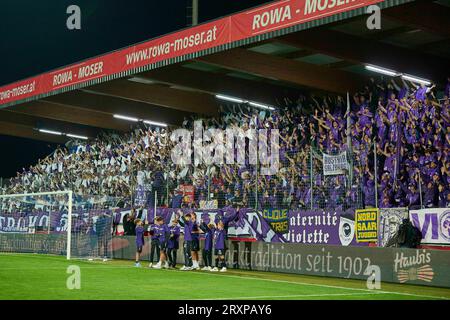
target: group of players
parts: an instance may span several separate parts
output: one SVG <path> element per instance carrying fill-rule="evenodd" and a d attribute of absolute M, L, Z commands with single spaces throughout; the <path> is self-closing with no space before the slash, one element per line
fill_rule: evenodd
<path fill-rule="evenodd" d="M 207 224 L 203 220 L 197 221 L 197 216 L 195 212 L 183 214 L 180 210 L 168 226 L 162 217 L 156 217 L 153 222 L 148 228 L 151 238 L 150 263 L 148 267 L 158 269 L 176 269 L 177 251 L 179 248 L 179 239 L 181 232 L 181 227 L 183 227 L 184 241 L 183 245 L 184 259 L 184 266 L 179 269 L 183 271 L 197 270 L 217 272 L 227 272 L 225 257 L 228 223 L 237 218 L 238 212 L 221 217 L 217 220 L 215 224 L 211 222 Z M 135 221 L 136 225 L 136 256 L 135 267 L 141 267 L 140 261 L 145 242 L 144 237 L 145 230 L 143 221 L 139 219 Z M 204 234 L 204 247 L 202 251 L 202 255 L 205 266 L 201 269 L 199 264 L 200 234 Z M 215 266 L 212 265 L 213 249 L 215 257 Z M 153 264 L 155 255 L 158 262 Z"/>

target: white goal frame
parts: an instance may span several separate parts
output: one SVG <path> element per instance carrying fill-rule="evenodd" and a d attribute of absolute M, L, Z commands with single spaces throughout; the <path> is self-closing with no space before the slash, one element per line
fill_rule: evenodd
<path fill-rule="evenodd" d="M 33 196 L 58 195 L 63 194 L 68 194 L 68 215 L 67 238 L 67 247 L 66 256 L 67 260 L 71 260 L 71 240 L 72 234 L 71 236 L 72 224 L 72 216 L 73 194 L 73 190 L 65 190 L 63 191 L 42 192 L 34 193 L 13 194 L 9 194 L 1 195 L 0 193 L 0 200 L 4 198 L 7 199 L 22 197 Z M 49 216 L 49 226 L 51 222 L 50 219 L 50 213 Z"/>

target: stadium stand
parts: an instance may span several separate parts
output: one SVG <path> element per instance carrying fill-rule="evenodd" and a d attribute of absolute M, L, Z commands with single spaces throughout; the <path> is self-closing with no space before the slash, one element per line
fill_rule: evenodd
<path fill-rule="evenodd" d="M 378 198 L 378 207 L 449 207 L 450 168 L 449 153 L 450 141 L 449 82 L 446 87 L 444 99 L 437 99 L 432 87 L 420 86 L 401 80 L 376 80 L 372 78 L 362 91 L 353 95 L 348 113 L 347 103 L 342 96 L 314 96 L 306 94 L 293 101 L 287 98 L 279 101 L 278 109 L 272 112 L 251 107 L 245 104 L 223 104 L 219 117 L 202 119 L 205 128 L 280 128 L 280 160 L 282 167 L 275 176 L 258 175 L 257 165 L 225 165 L 208 167 L 204 165 L 175 166 L 169 156 L 174 144 L 169 140 L 171 129 L 151 127 L 141 123 L 126 134 L 103 132 L 94 140 L 86 142 L 73 140 L 10 180 L 3 189 L 3 193 L 18 193 L 70 189 L 76 194 L 91 195 L 105 195 L 122 198 L 126 204 L 135 200 L 137 185 L 144 185 L 147 192 L 143 203 L 154 203 L 155 190 L 158 206 L 199 208 L 212 201 L 220 208 L 228 206 L 266 208 L 342 208 L 374 207 Z M 346 150 L 350 156 L 351 170 L 347 175 L 325 176 L 322 171 L 322 153 L 335 154 Z M 194 118 L 184 118 L 183 127 L 192 130 Z M 346 129 L 349 123 L 351 130 L 351 139 L 347 139 Z"/>

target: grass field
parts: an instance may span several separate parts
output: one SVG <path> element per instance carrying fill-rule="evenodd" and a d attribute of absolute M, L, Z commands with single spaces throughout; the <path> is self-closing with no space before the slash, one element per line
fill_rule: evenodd
<path fill-rule="evenodd" d="M 364 281 L 249 271 L 229 270 L 226 274 L 197 271 L 184 272 L 175 270 L 156 270 L 145 267 L 135 268 L 132 261 L 115 260 L 106 262 L 73 260 L 68 262 L 64 257 L 32 254 L 0 254 L 0 299 L 46 299 L 50 300 L 59 299 L 69 300 L 78 299 L 147 299 L 230 299 L 234 300 L 243 299 L 326 299 L 355 300 L 384 299 L 450 299 L 450 289 L 383 283 L 381 289 L 376 291 L 366 289 Z M 81 289 L 69 290 L 66 286 L 67 279 L 70 275 L 66 272 L 69 265 L 78 265 L 81 271 Z"/>

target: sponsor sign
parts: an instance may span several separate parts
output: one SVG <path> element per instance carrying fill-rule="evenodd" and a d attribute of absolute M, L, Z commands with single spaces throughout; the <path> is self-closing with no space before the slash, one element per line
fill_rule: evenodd
<path fill-rule="evenodd" d="M 355 228 L 356 238 L 357 242 L 376 242 L 378 238 L 378 221 L 379 211 L 375 207 L 370 209 L 364 209 L 356 210 L 355 215 Z"/>
<path fill-rule="evenodd" d="M 347 155 L 346 152 L 343 152 L 338 155 L 330 155 L 323 153 L 323 174 L 326 175 L 338 175 L 345 174 L 345 173 L 348 169 Z"/>
<path fill-rule="evenodd" d="M 265 5 L 242 12 L 160 37 L 132 46 L 77 63 L 46 73 L 7 85 L 0 88 L 0 105 L 21 100 L 42 94 L 47 94 L 53 91 L 75 85 L 83 85 L 95 79 L 107 79 L 106 77 L 125 72 L 141 67 L 148 66 L 154 68 L 171 63 L 168 59 L 178 59 L 174 62 L 180 62 L 183 56 L 196 53 L 200 56 L 202 51 L 215 48 L 238 41 L 275 31 L 371 5 L 383 0 L 354 0 L 350 1 L 338 0 L 284 0 Z"/>
<path fill-rule="evenodd" d="M 431 208 L 433 209 L 412 210 L 409 212 L 409 216 L 412 223 L 415 226 L 422 232 L 422 244 L 439 244 L 450 245 L 450 208 Z"/>

